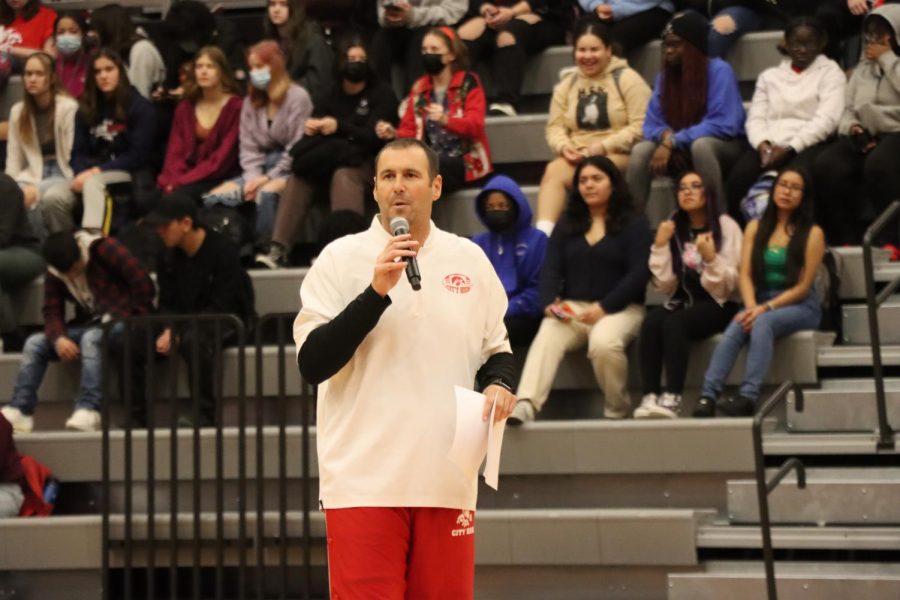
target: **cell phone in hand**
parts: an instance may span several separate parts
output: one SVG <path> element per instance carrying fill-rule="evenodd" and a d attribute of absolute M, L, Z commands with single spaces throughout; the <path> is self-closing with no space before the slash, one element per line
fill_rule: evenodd
<path fill-rule="evenodd" d="M 551 313 L 558 319 L 562 321 L 566 321 L 570 319 L 575 315 L 571 308 L 567 305 L 563 304 L 564 305 L 555 305 L 550 308 Z"/>

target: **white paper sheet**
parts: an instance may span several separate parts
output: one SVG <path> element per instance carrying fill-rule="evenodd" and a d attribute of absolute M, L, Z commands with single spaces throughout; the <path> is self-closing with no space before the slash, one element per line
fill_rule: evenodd
<path fill-rule="evenodd" d="M 496 490 L 498 486 L 500 452 L 506 420 L 493 424 L 495 406 L 492 409 L 489 421 L 485 422 L 482 418 L 485 396 L 477 392 L 454 385 L 454 392 L 457 408 L 456 428 L 453 442 L 449 454 L 449 459 L 463 470 L 467 476 L 476 477 L 481 464 L 487 459 L 484 472 L 486 483 Z"/>
<path fill-rule="evenodd" d="M 486 484 L 496 491 L 498 488 L 499 468 L 503 437 L 506 423 L 506 419 L 494 423 L 496 404 L 492 409 L 489 422 L 491 425 L 488 435 L 486 461 L 483 474 L 484 474 Z"/>

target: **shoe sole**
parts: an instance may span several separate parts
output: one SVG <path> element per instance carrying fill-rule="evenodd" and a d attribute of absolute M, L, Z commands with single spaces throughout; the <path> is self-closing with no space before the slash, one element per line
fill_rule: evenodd
<path fill-rule="evenodd" d="M 664 419 L 674 419 L 678 418 L 678 414 L 672 410 L 659 406 L 648 408 L 649 418 Z"/>

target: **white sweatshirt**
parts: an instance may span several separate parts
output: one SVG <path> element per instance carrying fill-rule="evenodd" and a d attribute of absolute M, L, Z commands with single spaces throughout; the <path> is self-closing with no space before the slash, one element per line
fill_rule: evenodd
<path fill-rule="evenodd" d="M 367 506 L 475 509 L 478 479 L 467 476 L 446 458 L 454 436 L 456 414 L 453 386 L 472 388 L 477 371 L 493 353 L 511 352 L 503 319 L 507 306 L 506 294 L 483 250 L 468 240 L 440 230 L 432 222 L 430 234 L 418 253 L 423 289 L 414 292 L 404 276 L 389 294 L 391 304 L 342 370 L 318 386 L 317 433 L 321 502 L 325 509 Z M 302 308 L 293 326 L 298 353 L 310 332 L 333 319 L 371 283 L 374 264 L 390 238 L 376 216 L 368 231 L 339 239 L 323 250 L 301 285 Z"/>
<path fill-rule="evenodd" d="M 836 62 L 820 54 L 813 63 L 802 72 L 797 73 L 793 70 L 789 59 L 783 60 L 779 66 L 766 69 L 758 78 L 746 123 L 748 140 L 754 149 L 767 140 L 776 145 L 791 146 L 798 152 L 823 141 L 835 134 L 844 109 L 847 79 Z"/>

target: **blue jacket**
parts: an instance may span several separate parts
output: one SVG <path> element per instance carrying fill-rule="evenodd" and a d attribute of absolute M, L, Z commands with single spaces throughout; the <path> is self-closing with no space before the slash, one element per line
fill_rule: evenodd
<path fill-rule="evenodd" d="M 593 13 L 599 5 L 609 5 L 612 7 L 614 20 L 621 20 L 641 12 L 647 11 L 658 7 L 673 13 L 674 6 L 671 0 L 579 0 L 580 5 L 584 11 Z"/>
<path fill-rule="evenodd" d="M 509 303 L 506 316 L 538 317 L 543 313 L 538 299 L 540 275 L 547 247 L 548 239 L 544 233 L 531 226 L 532 212 L 527 199 L 516 183 L 507 176 L 497 175 L 488 181 L 476 199 L 476 212 L 484 224 L 484 201 L 490 192 L 501 191 L 514 201 L 518 208 L 518 220 L 510 231 L 500 234 L 488 232 L 474 236 L 473 241 L 483 249 L 494 267 L 507 293 Z"/>
<path fill-rule="evenodd" d="M 730 65 L 721 59 L 715 58 L 709 60 L 708 75 L 707 108 L 706 113 L 700 122 L 676 132 L 674 136 L 675 147 L 686 149 L 697 139 L 703 137 L 714 137 L 722 139 L 740 138 L 744 136 L 745 113 L 736 77 Z M 648 106 L 643 129 L 644 138 L 659 143 L 663 132 L 672 128 L 667 122 L 661 104 L 661 98 L 663 83 L 663 71 L 656 78 L 652 95 Z"/>

